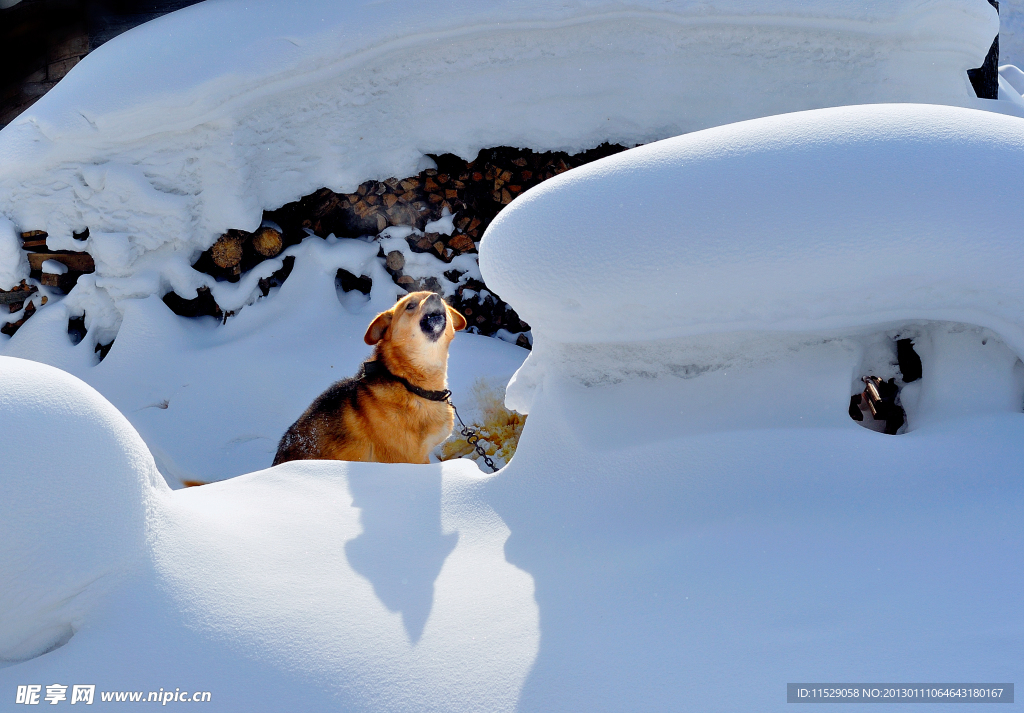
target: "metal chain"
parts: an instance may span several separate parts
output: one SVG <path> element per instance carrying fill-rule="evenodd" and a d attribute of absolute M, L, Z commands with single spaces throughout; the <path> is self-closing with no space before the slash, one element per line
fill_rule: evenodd
<path fill-rule="evenodd" d="M 495 465 L 493 461 L 479 444 L 480 437 L 474 430 L 467 427 L 459 415 L 457 409 L 450 399 L 451 393 L 449 390 L 445 400 L 452 408 L 462 427 L 461 434 L 483 459 L 487 466 L 491 468 L 492 472 L 496 472 L 499 470 Z"/>

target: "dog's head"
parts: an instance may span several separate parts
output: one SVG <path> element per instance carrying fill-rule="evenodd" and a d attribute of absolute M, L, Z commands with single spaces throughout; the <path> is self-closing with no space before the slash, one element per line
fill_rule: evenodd
<path fill-rule="evenodd" d="M 465 328 L 467 323 L 464 317 L 445 303 L 435 292 L 420 291 L 408 294 L 397 302 L 391 309 L 378 315 L 369 326 L 364 337 L 365 342 L 370 345 L 376 345 L 390 352 L 398 351 L 418 368 L 427 369 L 446 364 L 448 347 L 456 332 Z"/>

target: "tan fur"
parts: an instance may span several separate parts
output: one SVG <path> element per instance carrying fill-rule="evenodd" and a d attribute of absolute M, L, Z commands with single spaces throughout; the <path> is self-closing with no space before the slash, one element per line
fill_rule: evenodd
<path fill-rule="evenodd" d="M 367 374 L 362 369 L 357 377 L 338 382 L 318 397 L 302 416 L 290 427 L 281 440 L 274 465 L 292 460 L 319 459 L 384 462 L 427 463 L 430 451 L 449 436 L 453 423 L 453 412 L 448 404 L 423 398 L 408 391 L 401 383 Z M 423 389 L 439 392 L 446 388 L 448 349 L 455 332 L 465 328 L 466 320 L 462 315 L 441 301 L 446 318 L 443 332 L 433 342 L 420 326 L 424 313 L 438 308 L 430 292 L 415 292 L 404 297 L 389 310 L 378 315 L 370 324 L 364 337 L 367 344 L 375 345 L 374 353 L 368 361 L 378 360 L 392 373 Z"/>

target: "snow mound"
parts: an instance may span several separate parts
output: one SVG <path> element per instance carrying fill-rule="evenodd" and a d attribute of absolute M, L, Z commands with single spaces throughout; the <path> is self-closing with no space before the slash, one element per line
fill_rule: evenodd
<path fill-rule="evenodd" d="M 1000 24 L 999 37 L 999 62 L 1009 64 L 1024 64 L 1024 8 L 1019 0 L 1004 0 L 1000 2 L 999 15 Z"/>
<path fill-rule="evenodd" d="M 927 319 L 964 322 L 994 329 L 1020 354 L 1024 351 L 1024 262 L 1018 242 L 1019 209 L 1010 192 L 1024 163 L 1024 119 L 960 108 L 919 105 L 877 105 L 826 109 L 759 119 L 711 129 L 631 150 L 557 177 L 524 194 L 492 223 L 482 241 L 480 263 L 483 277 L 532 325 L 536 339 L 565 343 L 646 341 L 715 332 L 840 330 L 903 319 Z M 632 255 L 627 263 L 619 257 L 627 245 Z"/>
<path fill-rule="evenodd" d="M 275 208 L 322 187 L 345 191 L 368 179 L 412 174 L 426 151 L 472 157 L 484 146 L 509 145 L 575 152 L 609 141 L 632 145 L 756 116 L 842 104 L 899 101 L 978 105 L 964 70 L 980 65 L 998 28 L 996 12 L 983 0 L 908 0 L 867 2 L 642 0 L 626 6 L 606 0 L 575 3 L 519 2 L 363 5 L 332 0 L 249 2 L 229 0 L 192 6 L 126 32 L 93 52 L 26 113 L 0 132 L 0 212 L 24 229 L 45 229 L 50 249 L 79 249 L 71 233 L 89 228 L 88 250 L 96 260 L 96 275 L 82 283 L 79 305 L 106 339 L 117 329 L 126 301 L 173 290 L 187 299 L 214 280 L 190 269 L 190 263 L 227 228 L 255 230 L 265 208 Z"/>
<path fill-rule="evenodd" d="M 23 254 L 16 230 L 14 225 L 2 215 L 0 215 L 0 289 L 6 290 L 13 287 L 29 276 L 29 268 L 27 260 Z"/>
<path fill-rule="evenodd" d="M 127 420 L 96 391 L 73 376 L 54 368 L 25 360 L 0 356 L 0 419 L 4 424 L 0 457 L 0 573 L 0 661 L 30 658 L 66 642 L 114 579 L 144 552 L 147 514 L 158 491 L 166 489 L 146 446 Z"/>

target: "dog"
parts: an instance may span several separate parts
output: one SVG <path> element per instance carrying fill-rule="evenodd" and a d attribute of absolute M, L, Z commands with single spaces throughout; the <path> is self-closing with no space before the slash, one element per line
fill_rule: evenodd
<path fill-rule="evenodd" d="M 447 370 L 448 350 L 455 333 L 466 327 L 466 319 L 434 293 L 423 291 L 408 294 L 387 311 L 377 315 L 366 331 L 363 341 L 376 348 L 354 377 L 336 382 L 317 398 L 281 438 L 273 465 L 295 460 L 325 459 L 374 462 L 427 464 L 430 450 L 450 436 L 453 425 L 453 410 L 447 401 Z"/>

